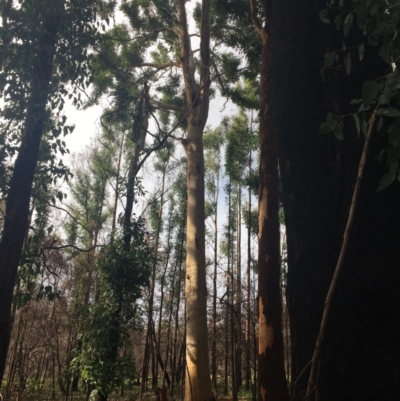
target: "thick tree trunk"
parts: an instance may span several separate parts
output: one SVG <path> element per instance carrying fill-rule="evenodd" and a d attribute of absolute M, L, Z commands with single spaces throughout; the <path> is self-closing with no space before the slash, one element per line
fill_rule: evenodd
<path fill-rule="evenodd" d="M 265 5 L 265 27 L 261 26 L 257 18 L 256 5 L 255 1 L 251 1 L 253 19 L 256 28 L 262 39 L 262 57 L 260 97 L 260 156 L 259 179 L 259 235 L 258 270 L 258 297 L 257 301 L 258 319 L 258 401 L 288 401 L 289 397 L 285 373 L 282 326 L 282 301 L 280 283 L 280 238 L 279 203 L 278 146 L 278 137 L 276 129 L 276 119 L 280 110 L 275 106 L 275 99 L 277 88 L 273 85 L 275 77 L 277 56 L 274 52 L 278 49 L 274 36 L 273 23 L 274 19 L 273 8 L 275 2 L 267 1 Z"/>
<path fill-rule="evenodd" d="M 208 347 L 207 309 L 207 296 L 205 255 L 204 164 L 203 141 L 203 131 L 208 118 L 210 78 L 210 0 L 202 0 L 200 55 L 201 60 L 199 84 L 195 79 L 195 68 L 188 29 L 185 5 L 185 0 L 178 0 L 179 16 L 179 28 L 182 68 L 185 86 L 186 102 L 189 113 L 187 117 L 188 129 L 187 139 L 184 143 L 187 159 L 187 244 L 185 286 L 186 312 L 186 354 L 185 401 L 208 401 L 214 399 L 211 382 Z"/>
<path fill-rule="evenodd" d="M 260 149 L 259 188 L 259 242 L 258 265 L 258 328 L 259 332 L 258 343 L 258 401 L 288 401 L 289 397 L 284 367 L 284 359 L 282 325 L 282 301 L 280 283 L 280 238 L 279 205 L 278 147 L 277 134 L 275 124 L 278 109 L 274 107 L 275 87 L 271 84 L 274 77 L 274 38 L 271 34 L 271 27 L 268 22 L 263 40 L 260 101 L 260 136 L 261 140 Z M 268 7 L 267 18 L 274 18 L 268 14 L 272 7 Z"/>
<path fill-rule="evenodd" d="M 194 118 L 189 120 L 188 142 L 185 146 L 188 164 L 188 174 L 187 178 L 188 188 L 187 225 L 187 251 L 185 285 L 186 313 L 186 358 L 185 401 L 208 401 L 213 399 L 210 375 L 208 348 L 207 307 L 207 296 L 205 262 L 205 229 L 204 206 L 204 163 L 202 138 L 204 123 L 200 120 L 197 124 Z"/>
<path fill-rule="evenodd" d="M 65 0 L 48 1 L 43 23 L 42 33 L 38 44 L 37 55 L 33 63 L 32 82 L 31 91 L 28 103 L 25 124 L 18 155 L 16 159 L 7 197 L 5 222 L 0 245 L 0 375 L 0 383 L 4 372 L 10 338 L 11 326 L 11 311 L 12 295 L 19 264 L 29 216 L 29 207 L 32 183 L 37 162 L 40 142 L 42 137 L 45 122 L 47 118 L 46 107 L 49 94 L 49 85 L 51 78 L 59 24 L 64 11 Z"/>

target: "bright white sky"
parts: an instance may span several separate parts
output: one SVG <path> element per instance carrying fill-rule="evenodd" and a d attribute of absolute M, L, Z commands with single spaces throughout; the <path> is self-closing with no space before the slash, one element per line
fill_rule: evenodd
<path fill-rule="evenodd" d="M 67 146 L 70 150 L 71 154 L 79 152 L 89 143 L 100 129 L 100 119 L 103 108 L 102 106 L 94 106 L 86 110 L 77 110 L 72 106 L 67 106 L 66 108 L 67 124 L 75 124 L 75 129 L 73 133 L 68 135 L 65 139 Z M 223 117 L 233 115 L 236 111 L 236 107 L 229 101 L 224 108 L 225 99 L 218 97 L 211 101 L 209 115 L 207 124 L 214 128 L 219 125 Z"/>

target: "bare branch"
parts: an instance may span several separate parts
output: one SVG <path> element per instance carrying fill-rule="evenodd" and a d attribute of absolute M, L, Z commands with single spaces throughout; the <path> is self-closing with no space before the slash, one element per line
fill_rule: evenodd
<path fill-rule="evenodd" d="M 253 23 L 257 32 L 260 36 L 264 45 L 267 41 L 268 37 L 267 32 L 263 29 L 257 16 L 257 9 L 256 0 L 250 0 L 250 4 L 251 12 Z"/>
<path fill-rule="evenodd" d="M 137 67 L 148 67 L 155 68 L 157 71 L 175 66 L 175 67 L 182 68 L 182 64 L 171 60 L 163 64 L 149 63 L 142 63 L 136 66 Z"/>
<path fill-rule="evenodd" d="M 179 106 L 168 104 L 167 104 L 151 99 L 150 101 L 153 106 L 158 109 L 163 110 L 175 111 L 180 113 L 184 114 L 188 111 L 184 108 Z"/>
<path fill-rule="evenodd" d="M 103 247 L 106 245 L 95 245 L 92 247 L 88 249 L 83 249 L 71 244 L 65 244 L 67 245 L 53 246 L 45 247 L 41 249 L 42 254 L 45 250 L 59 250 L 68 248 L 72 248 L 80 252 L 87 253 L 88 253 L 94 250 L 94 249 Z"/>

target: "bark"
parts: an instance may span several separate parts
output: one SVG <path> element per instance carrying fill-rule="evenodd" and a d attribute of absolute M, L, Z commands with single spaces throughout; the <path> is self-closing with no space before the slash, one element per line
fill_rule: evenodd
<path fill-rule="evenodd" d="M 188 190 L 187 223 L 187 251 L 185 285 L 186 313 L 186 356 L 185 401 L 213 400 L 209 368 L 208 351 L 207 313 L 206 305 L 207 299 L 205 260 L 204 191 L 204 165 L 202 139 L 202 133 L 203 127 L 196 127 L 196 131 L 193 126 L 189 128 L 188 141 L 186 148 L 188 163 Z"/>
<path fill-rule="evenodd" d="M 186 310 L 186 364 L 185 387 L 185 401 L 208 401 L 214 399 L 210 376 L 208 345 L 207 312 L 207 299 L 205 253 L 204 171 L 203 132 L 208 117 L 210 78 L 210 0 L 203 0 L 202 7 L 200 54 L 201 58 L 200 77 L 199 85 L 195 82 L 193 56 L 190 44 L 184 0 L 178 0 L 182 68 L 185 86 L 186 100 L 190 113 L 187 118 L 188 128 L 187 139 L 184 143 L 187 159 L 187 246 L 185 288 Z"/>
<path fill-rule="evenodd" d="M 271 20 L 276 16 L 272 15 L 272 2 L 267 2 L 265 27 L 260 34 L 262 41 L 262 56 L 260 102 L 260 156 L 259 179 L 259 242 L 258 265 L 258 328 L 259 332 L 258 341 L 258 401 L 288 401 L 289 397 L 284 367 L 284 358 L 282 324 L 282 301 L 280 285 L 280 238 L 279 203 L 278 148 L 278 139 L 275 122 L 279 109 L 275 108 L 274 98 L 275 94 L 273 83 L 275 68 L 274 39 Z"/>
<path fill-rule="evenodd" d="M 33 62 L 33 76 L 31 90 L 28 102 L 26 118 L 18 155 L 16 159 L 7 197 L 5 222 L 0 245 L 0 275 L 2 279 L 0 283 L 0 382 L 3 377 L 10 338 L 11 326 L 11 308 L 13 289 L 20 259 L 29 216 L 29 206 L 33 179 L 38 157 L 39 147 L 46 119 L 46 106 L 50 89 L 49 85 L 52 73 L 53 61 L 56 48 L 58 28 L 64 11 L 65 0 L 53 0 L 48 2 L 44 16 L 43 27 L 37 51 L 37 55 Z"/>

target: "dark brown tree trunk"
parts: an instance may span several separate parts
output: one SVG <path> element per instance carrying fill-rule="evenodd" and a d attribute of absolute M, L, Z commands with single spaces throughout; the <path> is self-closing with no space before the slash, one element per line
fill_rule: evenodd
<path fill-rule="evenodd" d="M 131 137 L 131 140 L 135 147 L 134 148 L 133 154 L 129 164 L 128 175 L 125 210 L 124 215 L 124 236 L 125 248 L 129 250 L 131 238 L 130 227 L 134 201 L 134 191 L 135 181 L 140 168 L 139 160 L 145 144 L 148 126 L 149 101 L 148 88 L 145 84 L 139 102 L 137 115 L 135 116 L 133 130 Z"/>
<path fill-rule="evenodd" d="M 11 311 L 12 295 L 19 264 L 29 216 L 29 209 L 31 190 L 34 174 L 38 158 L 39 147 L 43 132 L 45 122 L 47 118 L 46 107 L 49 94 L 49 85 L 52 73 L 53 62 L 56 46 L 58 29 L 64 10 L 65 0 L 52 0 L 47 3 L 47 10 L 44 17 L 42 33 L 38 43 L 37 54 L 32 67 L 32 88 L 28 102 L 26 118 L 20 146 L 9 187 L 6 206 L 6 213 L 3 232 L 0 244 L 0 301 L 0 382 L 3 377 L 10 338 L 11 326 Z"/>
<path fill-rule="evenodd" d="M 274 85 L 276 70 L 276 62 L 278 57 L 275 53 L 278 49 L 275 42 L 273 27 L 274 18 L 273 9 L 275 2 L 267 1 L 265 5 L 265 28 L 261 27 L 257 19 L 255 9 L 255 1 L 252 1 L 253 18 L 258 32 L 262 40 L 262 57 L 260 97 L 260 156 L 259 179 L 259 241 L 258 264 L 258 297 L 257 301 L 258 315 L 258 401 L 288 401 L 289 397 L 284 367 L 284 358 L 282 324 L 282 301 L 280 283 L 280 238 L 279 203 L 278 148 L 278 137 L 276 129 L 276 118 L 280 111 L 275 105 L 275 97 L 278 90 Z"/>

